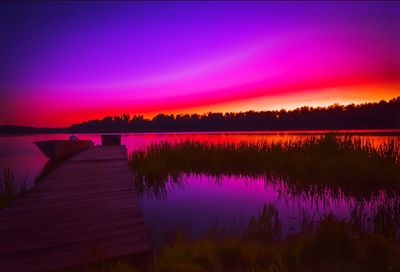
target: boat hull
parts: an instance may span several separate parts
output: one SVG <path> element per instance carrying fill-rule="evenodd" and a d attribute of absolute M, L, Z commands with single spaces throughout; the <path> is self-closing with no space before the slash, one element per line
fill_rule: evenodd
<path fill-rule="evenodd" d="M 41 151 L 44 155 L 50 159 L 64 159 L 72 156 L 94 145 L 93 141 L 87 140 L 79 140 L 75 141 L 67 140 L 51 140 L 47 141 L 39 141 L 34 143 Z"/>

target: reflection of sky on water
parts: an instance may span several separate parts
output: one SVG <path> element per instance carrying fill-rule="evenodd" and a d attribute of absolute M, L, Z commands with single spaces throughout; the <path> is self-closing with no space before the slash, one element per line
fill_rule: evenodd
<path fill-rule="evenodd" d="M 319 197 L 311 194 L 300 196 L 287 195 L 276 186 L 266 182 L 262 179 L 231 176 L 217 180 L 213 177 L 188 175 L 183 177 L 183 184 L 177 186 L 169 185 L 167 194 L 163 197 L 155 197 L 150 193 L 145 194 L 141 199 L 142 209 L 147 225 L 152 227 L 153 236 L 163 235 L 179 228 L 190 230 L 194 236 L 206 233 L 210 228 L 215 226 L 228 232 L 240 233 L 246 230 L 251 216 L 257 216 L 265 205 L 272 204 L 278 210 L 280 219 L 282 223 L 282 234 L 286 236 L 300 231 L 301 221 L 305 217 L 317 224 L 322 217 L 331 213 L 341 219 L 351 220 L 351 211 L 357 201 L 352 198 L 341 195 L 337 198 L 330 196 L 329 192 Z M 365 210 L 370 216 L 372 211 L 376 209 L 378 202 L 366 202 Z M 369 229 L 373 225 L 366 225 Z"/>
<path fill-rule="evenodd" d="M 156 198 L 150 194 L 145 194 L 141 199 L 142 211 L 146 222 L 151 230 L 154 238 L 161 231 L 166 232 L 182 227 L 191 229 L 195 236 L 204 233 L 214 226 L 235 232 L 245 230 L 251 215 L 257 216 L 265 204 L 273 204 L 279 212 L 279 216 L 282 222 L 282 231 L 284 235 L 299 231 L 301 219 L 305 216 L 317 222 L 320 217 L 331 212 L 340 218 L 350 218 L 350 208 L 355 206 L 355 200 L 341 197 L 336 198 L 324 197 L 327 193 L 323 192 L 320 198 L 311 198 L 308 194 L 298 195 L 289 194 L 285 187 L 265 183 L 263 179 L 236 177 L 223 177 L 219 180 L 205 176 L 185 176 L 183 186 L 171 185 L 165 198 Z M 62 134 L 46 135 L 0 136 L 0 167 L 1 171 L 6 167 L 12 167 L 17 181 L 21 181 L 29 175 L 28 186 L 32 185 L 35 177 L 39 174 L 47 160 L 33 143 L 35 141 L 54 139 L 67 139 L 69 135 Z M 180 141 L 188 139 L 218 143 L 228 142 L 255 141 L 282 141 L 304 139 L 304 135 L 249 133 L 149 133 L 147 134 L 130 134 L 122 136 L 122 143 L 127 145 L 128 150 L 142 148 L 151 143 L 163 141 Z M 389 138 L 399 139 L 398 136 L 361 136 L 377 144 Z M 80 139 L 92 139 L 97 145 L 101 142 L 100 135 L 94 134 L 78 135 Z M 372 210 L 382 201 L 378 200 L 374 203 L 367 203 L 366 210 Z"/>

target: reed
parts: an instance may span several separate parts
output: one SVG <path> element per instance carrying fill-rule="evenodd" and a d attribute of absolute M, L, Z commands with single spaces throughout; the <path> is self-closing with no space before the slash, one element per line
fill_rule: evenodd
<path fill-rule="evenodd" d="M 265 206 L 264 211 L 249 223 L 249 231 L 241 237 L 226 237 L 221 239 L 211 234 L 195 240 L 185 237 L 182 233 L 178 233 L 175 240 L 161 249 L 155 256 L 150 271 L 268 271 L 272 272 L 289 271 L 397 271 L 400 267 L 400 245 L 397 241 L 375 232 L 367 232 L 348 222 L 340 221 L 331 214 L 322 219 L 317 227 L 299 234 L 291 236 L 283 240 L 271 239 L 271 235 L 265 235 L 265 228 L 253 226 L 272 226 L 271 222 L 276 220 L 273 206 Z"/>
<path fill-rule="evenodd" d="M 25 180 L 18 186 L 15 180 L 13 172 L 10 168 L 5 168 L 3 173 L 3 177 L 1 178 L 0 179 L 0 209 L 7 207 L 20 195 L 25 191 L 25 186 L 27 178 L 26 176 Z"/>
<path fill-rule="evenodd" d="M 364 192 L 376 192 L 380 190 L 393 191 L 400 191 L 400 146 L 399 141 L 388 141 L 377 147 L 373 146 L 371 142 L 352 136 L 339 137 L 332 134 L 328 134 L 321 137 L 308 137 L 304 140 L 289 141 L 281 143 L 269 143 L 265 142 L 251 143 L 224 143 L 218 144 L 193 141 L 186 141 L 173 143 L 165 142 L 150 145 L 144 149 L 133 151 L 130 155 L 130 164 L 135 177 L 136 186 L 141 193 L 149 189 L 156 190 L 161 194 L 168 189 L 166 184 L 171 181 L 177 183 L 182 182 L 182 178 L 185 174 L 208 175 L 216 177 L 223 175 L 233 175 L 253 177 L 264 177 L 270 180 L 289 182 L 293 190 L 310 186 L 338 188 L 354 195 Z"/>

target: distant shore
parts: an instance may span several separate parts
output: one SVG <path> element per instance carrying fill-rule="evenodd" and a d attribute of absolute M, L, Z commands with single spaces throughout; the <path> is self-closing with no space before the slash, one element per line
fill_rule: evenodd
<path fill-rule="evenodd" d="M 22 126 L 12 126 L 6 125 L 4 126 L 0 126 L 0 135 L 20 135 L 43 134 L 84 134 L 115 133 L 119 134 L 162 133 L 206 133 L 210 134 L 214 133 L 237 134 L 274 134 L 307 135 L 307 134 L 314 135 L 318 135 L 330 133 L 346 135 L 377 135 L 396 136 L 400 136 L 400 128 L 385 128 L 383 129 L 379 128 L 353 129 L 349 128 L 341 129 L 301 129 L 293 130 L 289 129 L 287 130 L 283 129 L 275 130 L 143 130 L 121 131 L 75 131 L 68 128 L 41 128 Z"/>
<path fill-rule="evenodd" d="M 0 134 L 36 134 L 59 133 L 118 133 L 169 132 L 236 132 L 261 131 L 265 132 L 294 131 L 302 134 L 306 131 L 323 131 L 327 132 L 336 131 L 345 131 L 358 134 L 382 133 L 386 135 L 399 135 L 400 125 L 400 96 L 391 100 L 372 103 L 342 105 L 336 104 L 326 107 L 303 107 L 292 110 L 257 111 L 216 113 L 210 112 L 202 115 L 196 114 L 159 114 L 148 120 L 140 115 L 134 115 L 126 114 L 111 116 L 96 120 L 91 120 L 65 127 L 52 128 L 48 127 L 40 128 L 26 126 L 4 125 L 0 126 Z"/>

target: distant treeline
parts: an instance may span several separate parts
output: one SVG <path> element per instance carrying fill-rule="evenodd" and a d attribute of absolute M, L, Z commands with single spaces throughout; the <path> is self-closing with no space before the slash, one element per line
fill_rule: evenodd
<path fill-rule="evenodd" d="M 274 111 L 263 111 L 259 112 L 251 111 L 235 113 L 209 113 L 201 115 L 197 114 L 188 114 L 170 115 L 160 114 L 150 119 L 146 119 L 142 116 L 132 116 L 125 114 L 120 116 L 108 117 L 101 120 L 92 120 L 79 124 L 75 124 L 67 129 L 71 132 L 124 132 L 147 131 L 237 131 L 260 130 L 284 130 L 325 129 L 329 130 L 346 129 L 400 129 L 400 96 L 387 102 L 383 100 L 377 103 L 368 103 L 356 105 L 353 104 L 345 106 L 337 104 L 327 107 L 303 107 L 288 111 L 284 110 Z"/>
<path fill-rule="evenodd" d="M 294 110 L 252 111 L 233 113 L 209 113 L 201 115 L 197 114 L 185 114 L 171 115 L 160 114 L 148 120 L 142 116 L 125 114 L 119 116 L 107 117 L 100 120 L 91 120 L 65 128 L 40 128 L 9 126 L 0 126 L 0 134 L 27 133 L 83 133 L 116 132 L 189 131 L 237 131 L 272 130 L 327 130 L 350 129 L 400 129 L 400 96 L 389 101 L 381 101 L 376 103 L 352 104 L 346 106 L 335 104 L 328 107 L 309 107 L 305 106 Z"/>
<path fill-rule="evenodd" d="M 0 127 L 0 134 L 6 135 L 9 134 L 40 134 L 59 133 L 69 133 L 68 128 L 40 128 L 25 126 L 4 125 Z"/>

